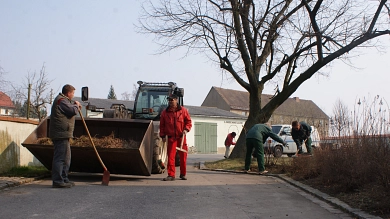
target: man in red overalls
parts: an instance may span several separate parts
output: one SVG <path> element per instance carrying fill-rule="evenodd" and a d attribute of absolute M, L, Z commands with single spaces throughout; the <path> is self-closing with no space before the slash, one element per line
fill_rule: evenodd
<path fill-rule="evenodd" d="M 187 109 L 182 106 L 178 105 L 178 98 L 176 94 L 171 94 L 168 98 L 169 102 L 169 106 L 161 113 L 160 122 L 160 136 L 163 140 L 164 144 L 166 140 L 165 136 L 168 136 L 168 145 L 167 149 L 168 157 L 168 176 L 162 180 L 167 181 L 175 181 L 175 163 L 176 147 L 180 147 L 181 141 L 184 136 L 184 139 L 182 148 L 188 151 L 186 140 L 186 133 L 189 132 L 192 126 L 191 119 Z M 187 154 L 186 152 L 178 151 L 180 158 L 180 179 L 187 180 L 186 175 L 186 166 Z"/>

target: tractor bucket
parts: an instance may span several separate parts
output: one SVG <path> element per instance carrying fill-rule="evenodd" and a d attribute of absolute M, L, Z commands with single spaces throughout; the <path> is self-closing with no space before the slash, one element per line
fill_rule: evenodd
<path fill-rule="evenodd" d="M 99 147 L 98 143 L 95 143 L 98 152 L 105 165 L 111 174 L 115 174 L 136 175 L 147 176 L 151 175 L 154 140 L 153 138 L 154 130 L 152 121 L 130 119 L 122 120 L 114 119 L 86 118 L 85 121 L 87 125 L 91 136 L 98 139 L 107 136 L 114 135 L 114 138 L 126 141 L 132 141 L 126 147 L 110 146 Z M 53 145 L 39 144 L 37 139 L 44 138 L 48 138 L 50 130 L 49 131 L 50 118 L 46 117 L 21 145 L 27 148 L 47 169 L 51 170 L 53 155 Z M 76 146 L 71 144 L 71 163 L 69 172 L 77 172 L 102 173 L 102 167 L 92 146 L 86 145 L 82 145 Z M 77 138 L 88 135 L 86 132 L 81 119 L 77 117 L 75 122 L 74 137 Z"/>

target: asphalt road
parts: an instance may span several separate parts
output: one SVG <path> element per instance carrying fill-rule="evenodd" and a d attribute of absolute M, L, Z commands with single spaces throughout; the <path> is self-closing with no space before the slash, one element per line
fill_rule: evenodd
<path fill-rule="evenodd" d="M 189 155 L 187 180 L 178 180 L 170 182 L 161 181 L 166 174 L 153 175 L 149 177 L 111 175 L 109 186 L 101 186 L 102 174 L 71 174 L 71 180 L 76 181 L 76 186 L 69 189 L 51 188 L 51 182 L 50 178 L 42 180 L 5 190 L 0 191 L 0 218 L 7 218 L 275 218 L 354 218 L 343 212 L 291 185 L 275 177 L 199 170 L 193 164 L 200 161 L 220 159 L 222 155 Z"/>

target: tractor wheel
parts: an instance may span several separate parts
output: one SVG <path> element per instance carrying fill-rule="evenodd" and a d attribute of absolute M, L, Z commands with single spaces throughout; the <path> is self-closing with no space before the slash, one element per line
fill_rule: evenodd
<path fill-rule="evenodd" d="M 167 160 L 168 162 L 167 153 L 167 148 L 166 144 L 164 144 L 160 138 L 156 138 L 155 142 L 155 146 L 153 151 L 152 166 L 152 174 L 160 174 L 164 173 L 167 167 Z"/>

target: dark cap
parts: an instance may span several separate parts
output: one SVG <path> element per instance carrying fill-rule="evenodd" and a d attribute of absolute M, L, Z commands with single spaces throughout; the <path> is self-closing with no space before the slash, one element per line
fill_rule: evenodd
<path fill-rule="evenodd" d="M 176 99 L 179 97 L 175 94 L 170 94 L 168 98 L 167 96 L 167 99 Z"/>

